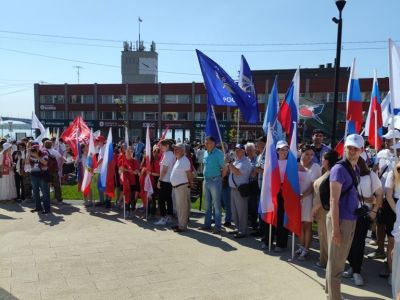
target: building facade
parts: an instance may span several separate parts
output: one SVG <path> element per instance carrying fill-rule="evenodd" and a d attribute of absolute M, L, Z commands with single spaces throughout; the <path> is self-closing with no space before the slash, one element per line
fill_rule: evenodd
<path fill-rule="evenodd" d="M 144 138 L 146 127 L 150 126 L 150 133 L 152 137 L 158 137 L 165 129 L 169 127 L 168 136 L 177 140 L 203 140 L 205 126 L 207 97 L 205 88 L 203 83 L 161 83 L 149 84 L 145 83 L 129 84 L 71 84 L 49 85 L 35 84 L 35 112 L 44 125 L 54 131 L 58 128 L 63 129 L 78 115 L 82 115 L 87 124 L 95 130 L 101 130 L 104 135 L 108 133 L 108 128 L 112 128 L 114 139 L 123 139 L 126 125 L 129 129 L 130 138 Z M 332 117 L 334 78 L 334 69 L 329 63 L 326 67 L 322 65 L 318 68 L 300 70 L 300 108 L 299 137 L 306 139 L 310 137 L 313 129 L 317 127 L 325 130 L 328 136 L 332 130 Z M 275 76 L 278 76 L 278 82 L 279 98 L 282 100 L 296 70 L 267 70 L 252 72 L 259 106 L 259 122 L 255 124 L 248 124 L 240 120 L 239 125 L 240 139 L 251 139 L 262 135 L 262 126 L 269 92 L 272 87 Z M 215 107 L 216 115 L 224 141 L 235 141 L 237 132 L 237 109 L 230 107 Z M 346 94 L 350 68 L 341 68 L 341 78 L 339 92 L 338 137 L 344 130 L 344 121 Z M 372 86 L 372 77 L 360 80 L 364 111 L 368 111 Z M 379 83 L 382 99 L 386 95 L 389 88 L 388 78 L 380 78 Z M 318 113 L 314 110 L 318 105 Z"/>

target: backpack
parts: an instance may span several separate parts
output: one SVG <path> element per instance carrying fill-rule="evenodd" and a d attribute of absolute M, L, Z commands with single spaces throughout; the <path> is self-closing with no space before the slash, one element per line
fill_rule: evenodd
<path fill-rule="evenodd" d="M 322 206 L 326 211 L 330 211 L 330 175 L 323 180 L 322 181 L 319 187 L 319 191 L 320 199 Z M 355 172 L 352 169 L 350 165 L 347 161 L 342 160 L 336 163 L 344 166 L 349 173 L 353 179 L 353 184 L 349 186 L 346 190 L 342 191 L 340 197 L 342 197 L 348 193 L 353 187 L 357 188 L 358 183 Z"/>
<path fill-rule="evenodd" d="M 47 166 L 49 173 L 53 174 L 58 173 L 59 169 L 58 168 L 58 164 L 57 160 L 55 156 L 51 155 L 49 151 L 47 151 L 48 153 L 48 162 Z"/>

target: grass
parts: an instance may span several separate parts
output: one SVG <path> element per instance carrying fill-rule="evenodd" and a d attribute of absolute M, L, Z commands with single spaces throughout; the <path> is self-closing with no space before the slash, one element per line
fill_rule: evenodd
<path fill-rule="evenodd" d="M 73 185 L 63 185 L 62 188 L 62 196 L 64 200 L 81 200 L 83 199 L 82 192 L 78 191 L 77 185 Z M 98 190 L 94 187 L 92 185 L 93 198 L 95 199 L 99 199 Z M 197 199 L 196 202 L 192 203 L 191 207 L 194 209 L 199 209 L 200 199 Z M 204 208 L 204 202 L 203 200 L 202 207 L 202 211 Z M 140 199 L 139 201 L 138 199 L 138 203 L 141 203 Z"/>

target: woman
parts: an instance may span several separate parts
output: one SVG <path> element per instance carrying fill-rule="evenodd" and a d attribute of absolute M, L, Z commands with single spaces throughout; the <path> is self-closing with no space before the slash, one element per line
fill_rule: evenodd
<path fill-rule="evenodd" d="M 382 216 L 386 226 L 386 232 L 388 237 L 387 254 L 387 263 L 388 269 L 390 274 L 388 280 L 389 284 L 392 284 L 392 256 L 391 254 L 394 248 L 395 239 L 392 231 L 396 234 L 398 241 L 399 237 L 399 228 L 397 227 L 395 231 L 394 224 L 398 225 L 399 221 L 398 218 L 396 221 L 396 207 L 399 206 L 398 201 L 400 194 L 400 162 L 398 162 L 395 169 L 388 173 L 385 185 L 386 196 L 386 200 L 382 206 Z M 399 288 L 399 283 L 393 280 L 394 284 L 392 288 L 394 290 Z M 396 280 L 399 281 L 398 274 L 400 270 L 396 269 L 395 274 Z M 398 255 L 395 255 L 397 268 L 399 264 L 398 259 Z M 397 289 L 396 293 L 400 292 Z M 398 253 L 398 246 L 396 250 Z"/>
<path fill-rule="evenodd" d="M 376 173 L 370 171 L 364 159 L 360 157 L 358 161 L 358 166 L 360 170 L 360 181 L 358 187 L 361 202 L 359 211 L 363 210 L 362 206 L 365 202 L 365 211 L 358 215 L 354 236 L 348 258 L 350 268 L 343 273 L 343 277 L 348 278 L 353 278 L 356 286 L 360 286 L 364 285 L 364 281 L 360 273 L 364 254 L 365 240 L 369 229 L 373 221 L 375 220 L 378 209 L 381 207 L 383 195 L 382 183 Z"/>
<path fill-rule="evenodd" d="M 146 170 L 148 175 L 150 175 L 153 187 L 153 192 L 149 205 L 149 214 L 153 216 L 157 215 L 156 214 L 156 209 L 157 205 L 156 204 L 159 198 L 159 190 L 157 187 L 158 182 L 160 174 L 160 167 L 161 151 L 159 147 L 160 146 L 154 145 L 153 148 L 151 159 L 150 170 Z M 144 180 L 145 179 L 141 178 L 141 191 L 143 190 L 144 193 Z M 142 171 L 145 169 L 143 165 L 142 166 Z M 143 185 L 142 183 L 143 180 Z"/>
<path fill-rule="evenodd" d="M 161 150 L 163 154 L 162 160 L 160 162 L 160 167 L 161 169 L 158 184 L 157 182 L 157 187 L 160 191 L 159 203 L 158 204 L 160 211 L 161 219 L 153 224 L 157 225 L 165 225 L 168 223 L 172 223 L 173 210 L 172 191 L 172 187 L 170 179 L 171 172 L 176 160 L 176 158 L 172 150 L 172 146 L 173 142 L 168 139 L 164 139 L 166 140 L 161 141 Z"/>
<path fill-rule="evenodd" d="M 272 227 L 271 243 L 273 243 L 274 237 L 276 234 L 276 245 L 274 251 L 278 253 L 283 252 L 287 247 L 288 236 L 289 232 L 284 226 L 284 201 L 281 190 L 278 195 L 277 212 L 277 227 Z M 278 156 L 278 163 L 280 174 L 280 178 L 281 184 L 283 183 L 286 169 L 289 146 L 285 140 L 281 140 L 276 143 L 276 148 Z M 263 249 L 268 249 L 269 237 L 269 226 L 266 227 L 265 234 L 264 243 L 262 246 Z"/>
<path fill-rule="evenodd" d="M 0 153 L 0 201 L 5 200 L 13 200 L 17 198 L 17 195 L 15 183 L 15 179 L 13 170 L 12 155 L 11 157 L 12 145 L 7 142 L 3 144 L 3 149 Z"/>
<path fill-rule="evenodd" d="M 139 174 L 139 163 L 134 157 L 133 147 L 129 146 L 126 150 L 124 155 L 120 157 L 119 164 L 119 171 L 121 183 L 122 183 L 123 193 L 128 210 L 128 214 L 130 215 L 132 210 L 133 213 L 136 208 L 137 195 L 138 187 L 137 189 L 138 184 L 136 176 Z"/>
<path fill-rule="evenodd" d="M 321 176 L 321 168 L 319 164 L 313 162 L 314 152 L 310 145 L 303 145 L 300 150 L 301 154 L 298 166 L 301 206 L 301 217 L 302 225 L 299 248 L 296 252 L 299 260 L 304 260 L 307 258 L 312 238 L 312 217 L 313 195 L 313 184 L 315 180 Z"/>
<path fill-rule="evenodd" d="M 319 190 L 321 183 L 329 176 L 330 170 L 339 160 L 337 151 L 331 150 L 323 155 L 322 162 L 322 168 L 327 171 L 320 177 L 314 182 L 313 186 L 314 192 L 313 196 L 313 200 L 312 217 L 317 221 L 318 236 L 320 248 L 320 256 L 319 261 L 315 265 L 321 268 L 326 268 L 328 256 L 328 243 L 327 239 L 326 218 L 328 211 L 323 208 L 320 197 Z"/>

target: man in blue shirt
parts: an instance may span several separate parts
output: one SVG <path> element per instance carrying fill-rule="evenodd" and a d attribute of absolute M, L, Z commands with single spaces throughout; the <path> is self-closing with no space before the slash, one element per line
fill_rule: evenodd
<path fill-rule="evenodd" d="M 322 159 L 325 153 L 329 152 L 331 149 L 330 147 L 324 144 L 323 145 L 324 136 L 325 138 L 324 131 L 320 129 L 314 129 L 312 137 L 313 144 L 312 142 L 311 148 L 313 149 L 314 153 L 313 160 L 312 158 L 313 163 L 318 163 L 316 164 L 322 165 Z"/>
<path fill-rule="evenodd" d="M 216 141 L 214 137 L 210 136 L 205 138 L 205 146 L 206 150 L 204 154 L 204 159 L 203 161 L 204 165 L 203 176 L 204 174 L 203 190 L 206 208 L 204 225 L 199 229 L 204 230 L 210 230 L 211 228 L 212 208 L 214 208 L 215 226 L 213 230 L 213 234 L 219 234 L 221 231 L 221 203 L 222 181 L 222 177 L 226 172 L 226 168 L 224 168 L 224 155 L 222 151 L 216 148 Z"/>

